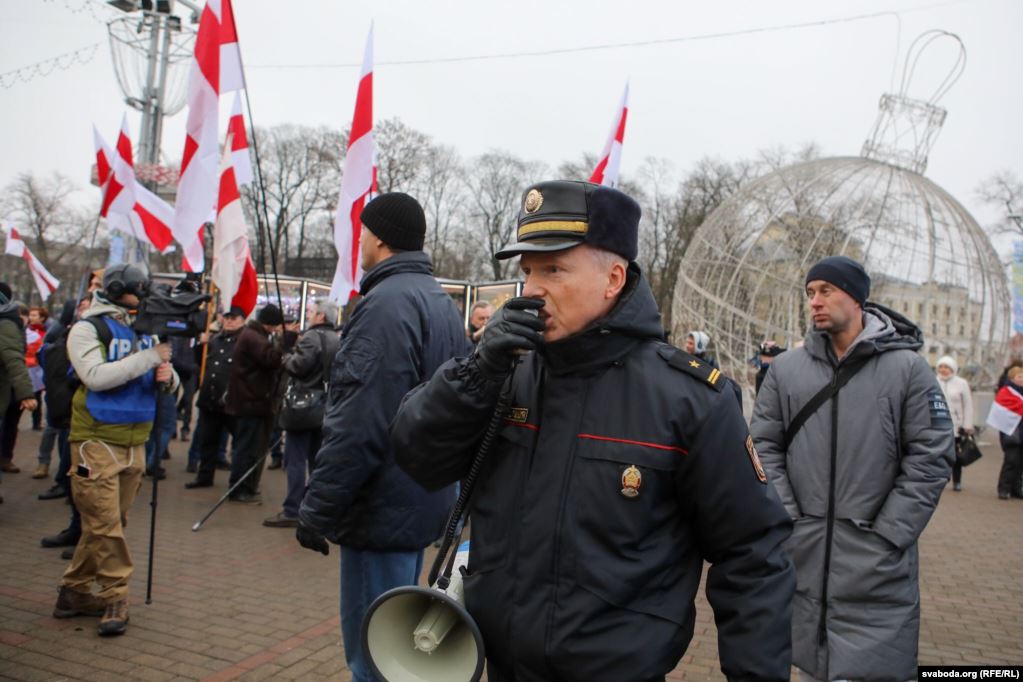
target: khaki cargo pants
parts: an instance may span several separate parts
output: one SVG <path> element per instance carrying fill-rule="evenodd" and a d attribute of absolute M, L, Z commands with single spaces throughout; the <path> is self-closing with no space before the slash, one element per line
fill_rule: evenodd
<path fill-rule="evenodd" d="M 145 445 L 126 448 L 95 441 L 71 442 L 71 484 L 74 501 L 81 515 L 82 533 L 71 563 L 63 575 L 62 585 L 77 592 L 90 593 L 94 582 L 98 588 L 98 595 L 106 604 L 127 598 L 129 581 L 133 571 L 133 564 L 124 535 L 128 511 L 140 488 L 145 462 Z"/>

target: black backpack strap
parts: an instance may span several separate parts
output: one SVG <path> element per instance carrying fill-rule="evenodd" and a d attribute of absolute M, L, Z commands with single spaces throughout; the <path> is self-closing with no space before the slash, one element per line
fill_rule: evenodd
<path fill-rule="evenodd" d="M 808 419 L 825 403 L 836 395 L 866 363 L 867 358 L 857 362 L 844 365 L 837 370 L 833 376 L 831 381 L 813 396 L 800 410 L 786 429 L 784 434 L 786 449 L 795 436 Z"/>
<path fill-rule="evenodd" d="M 95 329 L 105 352 L 105 360 L 109 354 L 109 346 L 113 339 L 113 333 L 102 317 L 94 317 L 84 317 L 81 321 L 91 324 Z"/>

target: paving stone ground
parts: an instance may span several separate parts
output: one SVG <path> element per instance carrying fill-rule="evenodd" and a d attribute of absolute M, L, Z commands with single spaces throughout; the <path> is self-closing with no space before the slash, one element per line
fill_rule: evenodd
<path fill-rule="evenodd" d="M 261 519 L 277 512 L 284 493 L 284 472 L 267 470 L 263 475 L 263 506 L 224 505 L 198 533 L 189 529 L 226 489 L 226 472 L 218 472 L 217 487 L 195 491 L 183 490 L 185 444 L 172 440 L 168 479 L 160 483 L 152 605 L 144 604 L 151 486 L 147 479 L 132 511 L 127 533 L 137 566 L 131 585 L 131 623 L 126 636 L 101 640 L 95 633 L 96 619 L 57 620 L 50 616 L 63 566 L 58 550 L 40 548 L 39 538 L 65 527 L 69 508 L 61 501 L 38 501 L 35 496 L 51 484 L 49 480 L 31 480 L 39 434 L 22 429 L 15 459 L 23 473 L 5 475 L 0 491 L 6 501 L 0 507 L 0 680 L 205 680 L 350 680 L 339 640 L 337 554 L 326 558 L 298 547 L 290 530 L 262 528 Z M 921 542 L 922 621 L 919 656 L 923 664 L 1022 664 L 1023 651 L 1023 501 L 998 501 L 994 486 L 1002 455 L 996 446 L 986 446 L 984 458 L 965 471 L 965 491 L 956 494 L 948 488 Z M 712 613 L 701 593 L 694 640 L 671 680 L 720 680 Z"/>

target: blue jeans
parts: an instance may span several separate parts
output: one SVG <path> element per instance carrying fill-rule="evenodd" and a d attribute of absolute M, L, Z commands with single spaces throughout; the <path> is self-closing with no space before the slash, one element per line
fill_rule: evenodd
<path fill-rule="evenodd" d="M 159 427 L 159 433 L 155 429 L 151 432 L 150 437 L 146 444 L 146 468 L 153 471 L 158 467 L 160 459 L 177 427 L 176 418 L 176 400 L 174 394 L 161 393 L 157 404 Z"/>
<path fill-rule="evenodd" d="M 396 587 L 416 584 L 423 565 L 423 551 L 399 551 L 395 552 L 360 550 L 341 547 L 340 600 L 340 611 L 342 636 L 347 664 L 352 674 L 352 682 L 373 682 L 377 680 L 363 651 L 362 632 L 363 619 L 373 601 L 383 593 Z"/>
<path fill-rule="evenodd" d="M 47 419 L 47 425 L 42 433 L 38 453 L 38 460 L 39 464 L 49 466 L 52 459 L 52 452 L 60 430 L 59 428 L 51 425 Z"/>
<path fill-rule="evenodd" d="M 284 465 L 287 477 L 287 493 L 283 505 L 284 515 L 297 519 L 299 510 L 307 485 L 307 471 L 311 472 L 314 468 L 316 455 L 320 447 L 322 439 L 322 430 L 287 431 L 284 452 Z"/>

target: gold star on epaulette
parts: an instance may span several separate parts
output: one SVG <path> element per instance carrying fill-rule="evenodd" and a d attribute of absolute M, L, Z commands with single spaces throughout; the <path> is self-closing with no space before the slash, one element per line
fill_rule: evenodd
<path fill-rule="evenodd" d="M 689 363 L 691 367 L 695 368 L 699 368 L 700 367 L 700 363 L 698 361 L 694 360 Z"/>

